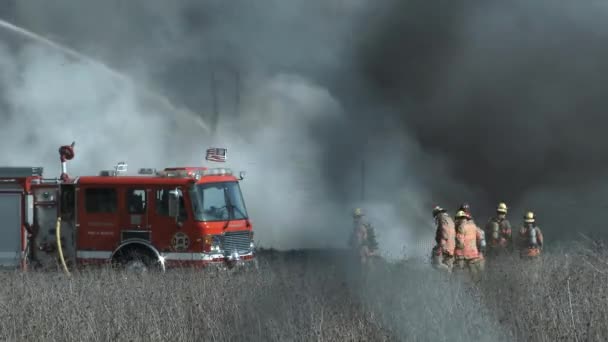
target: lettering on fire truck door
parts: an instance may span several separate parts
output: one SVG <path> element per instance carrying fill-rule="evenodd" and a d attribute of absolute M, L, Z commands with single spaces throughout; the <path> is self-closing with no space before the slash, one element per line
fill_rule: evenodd
<path fill-rule="evenodd" d="M 80 250 L 112 250 L 118 241 L 119 211 L 122 202 L 119 189 L 112 187 L 105 187 L 92 185 L 88 187 L 82 187 L 78 194 L 78 198 L 79 206 L 78 211 L 80 226 L 80 232 L 78 235 L 78 245 Z"/>
<path fill-rule="evenodd" d="M 151 234 L 149 220 L 149 199 L 151 190 L 143 188 L 127 188 L 125 192 L 125 206 L 124 210 L 121 210 L 121 241 L 136 238 L 151 241 Z"/>

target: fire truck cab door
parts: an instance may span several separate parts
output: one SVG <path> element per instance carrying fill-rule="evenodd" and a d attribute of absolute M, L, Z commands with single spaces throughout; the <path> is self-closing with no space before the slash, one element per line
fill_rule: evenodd
<path fill-rule="evenodd" d="M 152 209 L 149 214 L 151 219 L 150 222 L 153 235 L 152 243 L 161 250 L 175 250 L 175 246 L 172 245 L 174 235 L 178 232 L 188 232 L 189 227 L 186 223 L 181 226 L 176 222 L 176 218 L 171 216 L 169 210 L 169 200 L 170 194 L 176 187 L 163 186 L 155 189 L 151 194 L 150 201 L 154 200 Z M 184 196 L 179 196 L 179 207 L 181 215 L 180 222 L 187 222 L 187 211 Z"/>
<path fill-rule="evenodd" d="M 125 200 L 126 210 L 125 210 L 121 220 L 121 240 L 126 240 L 132 238 L 137 238 L 150 241 L 149 206 L 150 196 L 152 193 L 150 189 L 142 187 L 143 188 L 128 188 L 125 193 Z"/>

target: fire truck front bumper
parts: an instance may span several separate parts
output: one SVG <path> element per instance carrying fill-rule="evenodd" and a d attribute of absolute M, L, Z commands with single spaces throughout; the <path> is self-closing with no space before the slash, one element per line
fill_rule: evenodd
<path fill-rule="evenodd" d="M 257 261 L 255 257 L 255 253 L 251 251 L 244 254 L 239 254 L 238 252 L 234 252 L 229 254 L 203 254 L 203 258 L 206 266 L 212 267 L 216 267 L 222 269 L 241 269 L 253 267 L 257 267 Z"/>
<path fill-rule="evenodd" d="M 229 254 L 225 253 L 169 253 L 162 255 L 165 265 L 169 268 L 176 266 L 185 266 L 189 265 L 197 267 L 209 267 L 223 269 L 257 267 L 257 261 L 255 257 L 255 253 L 253 250 L 241 254 L 234 252 Z"/>

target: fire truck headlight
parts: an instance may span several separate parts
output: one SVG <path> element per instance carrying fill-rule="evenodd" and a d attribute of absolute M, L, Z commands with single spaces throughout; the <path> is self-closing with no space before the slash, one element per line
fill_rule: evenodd
<path fill-rule="evenodd" d="M 213 240 L 212 236 L 208 235 L 205 235 L 203 239 L 203 243 L 206 245 L 211 245 Z"/>
<path fill-rule="evenodd" d="M 250 249 L 254 249 L 255 247 L 255 245 L 253 241 L 251 241 L 250 244 Z"/>
<path fill-rule="evenodd" d="M 218 236 L 213 236 L 212 249 L 213 250 L 217 251 L 215 252 L 220 252 L 221 250 L 221 238 Z"/>
<path fill-rule="evenodd" d="M 203 237 L 204 241 L 205 251 L 210 252 L 220 252 L 221 250 L 221 237 L 216 235 L 206 235 Z"/>

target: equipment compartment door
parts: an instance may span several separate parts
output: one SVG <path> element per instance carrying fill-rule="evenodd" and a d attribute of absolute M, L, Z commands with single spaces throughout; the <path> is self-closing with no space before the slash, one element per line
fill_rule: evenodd
<path fill-rule="evenodd" d="M 21 194 L 7 193 L 0 193 L 0 218 L 2 218 L 0 225 L 0 236 L 3 236 L 0 240 L 0 266 L 5 267 L 17 267 L 20 265 L 22 221 L 22 198 Z"/>

